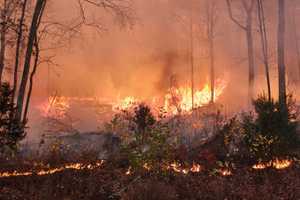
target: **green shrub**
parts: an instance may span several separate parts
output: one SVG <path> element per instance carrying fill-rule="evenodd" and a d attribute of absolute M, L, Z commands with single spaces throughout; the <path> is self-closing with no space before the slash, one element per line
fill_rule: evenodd
<path fill-rule="evenodd" d="M 273 100 L 269 101 L 265 96 L 261 96 L 257 99 L 253 103 L 255 110 L 255 114 L 244 115 L 242 121 L 243 130 L 245 134 L 245 141 L 247 145 L 248 149 L 252 156 L 254 158 L 258 160 L 268 160 L 279 157 L 284 157 L 289 155 L 298 144 L 298 139 L 296 134 L 297 122 L 296 120 L 297 114 L 295 111 L 294 104 L 291 97 L 289 97 L 288 102 L 288 108 L 287 113 L 282 113 L 279 108 L 279 103 Z"/>
<path fill-rule="evenodd" d="M 12 100 L 12 91 L 10 88 L 9 84 L 5 83 L 4 82 L 1 86 L 0 91 L 0 145 L 1 151 L 2 151 L 6 149 L 16 150 L 18 142 L 24 138 L 26 134 L 25 131 L 25 124 L 19 122 L 15 117 L 16 109 L 14 104 Z"/>
<path fill-rule="evenodd" d="M 172 154 L 172 146 L 168 140 L 169 138 L 169 130 L 168 126 L 158 121 L 157 122 L 151 112 L 150 108 L 145 105 L 139 105 L 135 110 L 132 119 L 135 129 L 132 140 L 128 143 L 124 144 L 122 149 L 123 154 L 127 157 L 131 166 L 135 168 L 141 168 L 146 165 L 152 169 L 159 168 L 160 165 L 170 159 Z"/>

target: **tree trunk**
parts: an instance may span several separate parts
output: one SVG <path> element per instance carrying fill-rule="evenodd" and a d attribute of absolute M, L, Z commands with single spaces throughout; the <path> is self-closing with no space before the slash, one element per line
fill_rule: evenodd
<path fill-rule="evenodd" d="M 22 121 L 23 106 L 25 97 L 26 89 L 30 71 L 31 65 L 31 59 L 32 57 L 34 44 L 39 26 L 40 18 L 43 16 L 44 10 L 47 0 L 37 0 L 35 7 L 34 13 L 32 19 L 30 30 L 29 34 L 27 47 L 22 77 L 17 102 L 17 115 L 16 113 L 17 120 Z"/>
<path fill-rule="evenodd" d="M 193 17 L 191 13 L 190 24 L 190 56 L 191 72 L 191 88 L 192 104 L 192 109 L 194 109 L 194 46 L 193 41 L 194 43 L 193 22 Z"/>
<path fill-rule="evenodd" d="M 15 55 L 15 64 L 13 78 L 13 89 L 12 100 L 14 103 L 16 92 L 17 94 L 18 84 L 18 74 L 19 64 L 20 54 L 21 44 L 23 36 L 23 28 L 25 17 L 26 8 L 27 4 L 27 0 L 24 0 L 22 7 L 21 17 L 20 18 L 17 36 L 16 52 Z"/>
<path fill-rule="evenodd" d="M 268 43 L 266 29 L 265 21 L 265 17 L 263 3 L 261 0 L 257 0 L 258 10 L 258 16 L 260 32 L 262 48 L 263 58 L 264 61 L 266 78 L 268 95 L 268 99 L 270 102 L 272 97 L 271 88 L 270 77 L 269 68 L 269 64 L 268 47 Z"/>
<path fill-rule="evenodd" d="M 285 56 L 285 0 L 278 0 L 278 48 L 277 46 L 278 54 L 278 63 L 279 91 L 279 98 L 280 108 L 283 113 L 287 110 L 286 99 L 286 81 Z"/>
<path fill-rule="evenodd" d="M 7 2 L 8 1 L 4 0 L 3 5 L 3 9 L 1 15 L 1 26 L 0 35 L 1 33 L 0 40 L 1 44 L 0 45 L 0 86 L 2 82 L 3 71 L 4 73 L 5 61 L 5 57 L 6 45 L 6 41 L 7 23 L 6 17 L 7 13 Z"/>
<path fill-rule="evenodd" d="M 212 37 L 210 40 L 210 74 L 211 90 L 211 103 L 214 103 L 215 99 L 215 62 L 214 45 L 214 40 Z"/>
<path fill-rule="evenodd" d="M 254 63 L 254 46 L 253 42 L 252 25 L 252 16 L 250 20 L 249 18 L 247 21 L 247 28 L 246 32 L 247 38 L 248 56 L 248 65 L 249 71 L 248 84 L 249 90 L 248 88 L 248 92 L 249 101 L 250 104 L 254 97 L 254 80 L 255 76 Z"/>
<path fill-rule="evenodd" d="M 296 4 L 294 4 L 292 20 L 293 20 L 293 31 L 295 42 L 296 56 L 297 60 L 298 72 L 299 74 L 298 79 L 300 85 L 300 55 L 299 38 L 297 28 L 299 27 L 297 27 L 296 10 Z"/>
<path fill-rule="evenodd" d="M 35 45 L 34 43 L 35 49 L 35 57 L 33 69 L 30 75 L 30 80 L 28 92 L 25 106 L 24 110 L 23 121 L 24 125 L 26 123 L 27 119 L 28 112 L 31 98 L 33 86 L 34 76 L 35 76 L 38 65 L 39 59 L 40 51 L 37 38 L 35 40 Z"/>
<path fill-rule="evenodd" d="M 255 0 L 251 0 L 249 5 L 248 5 L 249 0 L 242 0 L 241 2 L 243 6 L 246 13 L 246 25 L 243 25 L 243 24 L 239 22 L 239 20 L 234 17 L 233 14 L 231 6 L 231 2 L 230 0 L 226 0 L 227 5 L 230 19 L 236 24 L 243 30 L 245 31 L 246 35 L 247 44 L 248 56 L 248 105 L 250 106 L 252 102 L 254 95 L 255 68 L 254 55 L 254 45 L 253 41 L 252 24 L 252 19 L 253 9 L 255 4 Z"/>

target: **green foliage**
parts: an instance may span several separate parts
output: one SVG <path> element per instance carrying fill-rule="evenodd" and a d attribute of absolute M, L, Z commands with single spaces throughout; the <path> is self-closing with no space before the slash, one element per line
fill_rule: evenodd
<path fill-rule="evenodd" d="M 245 135 L 245 141 L 249 150 L 251 154 L 255 159 L 262 160 L 269 160 L 275 157 L 280 157 L 287 156 L 293 149 L 297 147 L 298 143 L 298 139 L 296 134 L 297 122 L 296 120 L 297 114 L 295 111 L 294 103 L 291 97 L 289 97 L 288 102 L 288 109 L 285 113 L 280 110 L 280 106 L 278 102 L 274 102 L 274 100 L 269 101 L 265 96 L 261 96 L 257 99 L 253 103 L 255 110 L 255 115 L 253 114 L 244 115 L 242 122 L 243 128 Z"/>
<path fill-rule="evenodd" d="M 143 133 L 148 129 L 155 124 L 156 121 L 149 107 L 143 104 L 140 104 L 139 106 L 135 108 L 134 113 L 133 122 L 135 123 L 136 127 L 136 133 Z"/>
<path fill-rule="evenodd" d="M 123 146 L 123 153 L 129 159 L 130 164 L 133 168 L 140 169 L 146 165 L 152 169 L 159 169 L 162 163 L 163 163 L 170 159 L 172 154 L 172 146 L 168 140 L 169 138 L 169 128 L 164 124 L 158 121 L 156 121 L 150 110 L 150 108 L 144 105 L 139 105 L 135 110 L 132 120 L 136 128 L 133 135 L 133 139 L 127 144 Z"/>
<path fill-rule="evenodd" d="M 4 82 L 1 86 L 0 91 L 0 146 L 1 150 L 4 150 L 8 148 L 14 150 L 16 150 L 18 142 L 25 137 L 25 124 L 19 122 L 15 117 L 16 109 L 14 103 L 13 105 L 12 96 L 12 91 L 10 88 L 9 84 L 5 83 Z"/>

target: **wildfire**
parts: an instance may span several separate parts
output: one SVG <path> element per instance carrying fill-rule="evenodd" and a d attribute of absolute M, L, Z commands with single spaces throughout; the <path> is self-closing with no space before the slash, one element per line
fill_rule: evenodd
<path fill-rule="evenodd" d="M 16 172 L 18 171 L 10 172 L 6 172 L 0 173 L 0 178 L 10 177 L 25 176 L 37 175 L 39 176 L 50 175 L 56 173 L 61 172 L 68 169 L 79 170 L 92 170 L 97 168 L 103 165 L 104 161 L 102 160 L 94 164 L 85 165 L 81 163 L 75 163 L 66 165 L 62 167 L 50 169 L 45 170 L 45 169 L 40 170 L 36 172 L 32 171 L 26 172 Z"/>
<path fill-rule="evenodd" d="M 189 87 L 171 88 L 165 98 L 164 108 L 167 112 L 175 115 L 179 113 L 184 113 L 192 111 L 194 105 L 194 108 L 201 107 L 210 103 L 211 99 L 211 91 L 209 85 L 210 84 L 206 84 L 202 90 L 198 90 L 194 92 L 194 104 L 193 106 L 192 89 Z M 226 87 L 226 83 L 223 81 L 218 81 L 217 85 L 215 89 L 214 98 L 216 101 L 220 97 Z"/>
<path fill-rule="evenodd" d="M 113 107 L 113 111 L 119 111 L 128 110 L 132 108 L 138 104 L 139 100 L 138 100 L 135 98 L 131 96 L 129 96 L 122 99 L 118 101 L 119 102 L 114 103 Z"/>
<path fill-rule="evenodd" d="M 223 176 L 231 176 L 232 174 L 232 172 L 228 169 L 222 169 L 224 170 L 219 170 L 219 173 Z"/>
<path fill-rule="evenodd" d="M 63 119 L 66 115 L 67 112 L 70 108 L 70 100 L 66 97 L 64 97 L 50 96 L 46 102 L 42 103 L 43 104 L 39 106 L 39 110 L 40 110 L 43 117 L 49 117 L 59 119 Z"/>
<path fill-rule="evenodd" d="M 193 163 L 192 167 L 190 168 L 184 168 L 178 163 L 175 162 L 171 163 L 168 167 L 167 165 L 167 169 L 172 170 L 177 173 L 187 174 L 191 172 L 195 173 L 199 173 L 200 172 L 202 168 L 201 167 L 199 164 Z"/>
<path fill-rule="evenodd" d="M 252 167 L 253 169 L 262 170 L 260 169 L 265 169 L 271 167 L 272 167 L 279 170 L 282 169 L 289 168 L 292 163 L 292 161 L 290 160 L 281 160 L 277 159 L 266 163 L 262 163 L 256 164 L 253 166 Z"/>

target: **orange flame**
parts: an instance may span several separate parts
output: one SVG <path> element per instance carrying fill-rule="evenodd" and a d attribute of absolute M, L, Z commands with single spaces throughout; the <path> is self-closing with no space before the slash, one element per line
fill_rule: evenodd
<path fill-rule="evenodd" d="M 138 101 L 135 97 L 129 96 L 122 99 L 118 101 L 118 102 L 113 105 L 113 111 L 119 111 L 128 110 L 132 108 L 138 104 L 139 100 Z"/>
<path fill-rule="evenodd" d="M 262 170 L 260 169 L 265 169 L 271 167 L 272 167 L 279 170 L 282 169 L 289 168 L 292 163 L 292 161 L 287 159 L 285 160 L 281 160 L 277 159 L 266 163 L 259 163 L 252 166 L 253 169 Z"/>
<path fill-rule="evenodd" d="M 68 164 L 62 167 L 45 170 L 45 169 L 40 170 L 36 172 L 31 171 L 27 172 L 16 172 L 18 171 L 10 172 L 6 172 L 0 173 L 0 178 L 10 177 L 25 176 L 37 175 L 39 176 L 50 175 L 56 173 L 61 172 L 67 169 L 80 170 L 86 170 L 84 169 L 92 170 L 97 168 L 103 165 L 104 161 L 102 160 L 94 164 L 85 165 L 81 163 L 78 163 Z"/>
<path fill-rule="evenodd" d="M 39 106 L 39 110 L 40 110 L 43 117 L 49 117 L 57 119 L 63 119 L 66 115 L 66 114 L 70 107 L 70 100 L 66 97 L 58 97 L 50 96 L 46 102 L 42 103 L 43 104 Z"/>
<path fill-rule="evenodd" d="M 193 107 L 194 106 L 194 108 L 201 107 L 210 103 L 211 99 L 211 91 L 209 85 L 210 84 L 206 84 L 202 90 L 198 90 L 194 92 L 194 104 L 193 106 L 192 100 L 193 102 L 192 93 L 192 89 L 189 87 L 171 88 L 165 98 L 164 108 L 167 112 L 175 115 L 182 112 L 184 113 L 192 111 Z M 216 101 L 222 95 L 225 89 L 227 84 L 223 81 L 218 81 L 218 83 L 215 89 L 214 98 Z"/>

